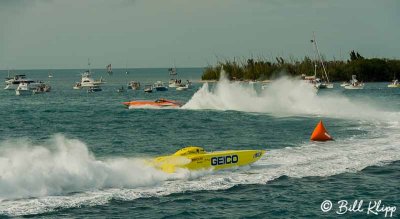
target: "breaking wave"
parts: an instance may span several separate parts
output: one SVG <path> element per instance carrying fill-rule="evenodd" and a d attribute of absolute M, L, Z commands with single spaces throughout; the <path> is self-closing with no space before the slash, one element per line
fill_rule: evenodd
<path fill-rule="evenodd" d="M 132 188 L 155 185 L 160 182 L 178 177 L 186 177 L 183 175 L 169 175 L 161 171 L 157 170 L 146 164 L 146 159 L 140 158 L 118 158 L 103 160 L 96 159 L 89 151 L 86 145 L 81 141 L 74 139 L 68 139 L 61 135 L 56 135 L 43 145 L 34 145 L 26 140 L 9 141 L 1 143 L 0 148 L 0 200 L 4 200 L 67 194 L 72 192 L 76 192 L 108 188 Z"/>

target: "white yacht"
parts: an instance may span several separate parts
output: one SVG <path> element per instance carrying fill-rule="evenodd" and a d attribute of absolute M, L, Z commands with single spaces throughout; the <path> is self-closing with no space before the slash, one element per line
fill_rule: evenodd
<path fill-rule="evenodd" d="M 88 59 L 88 62 L 89 70 L 88 70 L 83 73 L 82 72 L 81 81 L 76 83 L 73 88 L 74 89 L 80 89 L 84 87 L 88 88 L 93 87 L 100 86 L 100 85 L 105 83 L 101 77 L 100 80 L 94 80 L 91 75 L 92 75 L 92 73 L 90 67 L 90 62 Z"/>
<path fill-rule="evenodd" d="M 394 74 L 394 77 L 392 83 L 391 83 L 388 85 L 386 86 L 389 88 L 400 88 L 400 84 L 397 78 L 396 79 L 396 74 Z"/>
<path fill-rule="evenodd" d="M 181 85 L 182 80 L 181 82 L 181 80 L 176 78 L 177 74 L 176 68 L 174 67 L 168 69 L 170 76 L 175 76 L 171 78 L 168 85 L 170 88 L 174 88 L 182 86 Z"/>
<path fill-rule="evenodd" d="M 183 91 L 191 88 L 192 86 L 192 81 L 191 83 L 188 79 L 186 82 L 187 83 L 179 83 L 176 88 L 176 90 L 181 91 Z"/>
<path fill-rule="evenodd" d="M 153 88 L 157 90 L 155 91 L 167 91 L 168 89 L 164 84 L 162 81 L 156 81 L 158 82 L 154 83 L 153 87 L 155 87 Z"/>
<path fill-rule="evenodd" d="M 175 88 L 180 86 L 182 84 L 181 80 L 175 79 L 170 79 L 169 83 L 169 87 L 171 88 Z"/>
<path fill-rule="evenodd" d="M 105 83 L 101 77 L 99 81 L 98 79 L 97 81 L 92 78 L 91 73 L 90 71 L 85 71 L 82 75 L 81 81 L 80 83 L 82 87 L 89 87 L 98 86 Z"/>
<path fill-rule="evenodd" d="M 136 81 L 130 81 L 128 84 L 128 89 L 136 90 L 140 89 L 140 83 Z"/>
<path fill-rule="evenodd" d="M 22 75 L 22 74 L 20 75 L 16 75 L 13 77 L 7 77 L 5 82 L 6 84 L 5 90 L 15 90 L 21 82 L 31 83 L 35 81 L 26 78 L 26 75 Z"/>
<path fill-rule="evenodd" d="M 153 86 L 149 84 L 146 84 L 144 88 L 144 92 L 148 93 L 152 93 L 153 91 Z"/>
<path fill-rule="evenodd" d="M 20 96 L 21 95 L 25 95 L 36 94 L 41 93 L 50 92 L 51 88 L 51 86 L 40 81 L 38 82 L 25 81 L 21 81 L 21 82 L 16 89 L 16 95 Z"/>
<path fill-rule="evenodd" d="M 340 86 L 342 87 L 349 86 L 351 84 L 348 82 L 343 82 Z"/>
<path fill-rule="evenodd" d="M 393 88 L 400 88 L 400 84 L 398 80 L 396 79 L 392 81 L 393 82 L 386 87 Z"/>
<path fill-rule="evenodd" d="M 43 83 L 39 83 L 34 85 L 36 86 L 32 88 L 31 87 L 33 94 L 41 94 L 46 92 L 50 92 L 51 88 L 51 86 L 47 84 Z"/>
<path fill-rule="evenodd" d="M 16 89 L 16 95 L 18 96 L 23 95 L 27 95 L 32 94 L 32 90 L 30 88 L 29 83 L 25 81 L 21 81 Z"/>
<path fill-rule="evenodd" d="M 352 80 L 351 80 L 349 85 L 344 86 L 345 89 L 363 89 L 364 87 L 364 83 L 360 82 L 356 79 L 356 75 L 352 75 Z"/>
<path fill-rule="evenodd" d="M 181 84 L 175 88 L 177 89 L 175 90 L 180 91 L 184 91 L 188 89 L 189 87 L 189 85 L 187 84 Z"/>

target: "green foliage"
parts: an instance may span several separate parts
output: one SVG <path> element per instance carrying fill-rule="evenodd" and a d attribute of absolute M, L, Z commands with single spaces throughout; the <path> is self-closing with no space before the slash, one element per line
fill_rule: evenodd
<path fill-rule="evenodd" d="M 214 67 L 210 66 L 205 69 L 202 76 L 203 80 L 219 80 L 222 65 L 230 81 L 231 80 L 264 80 L 273 79 L 283 73 L 293 76 L 310 75 L 314 75 L 314 60 L 306 56 L 302 61 L 294 60 L 295 59 L 287 60 L 281 57 L 275 57 L 275 63 L 260 59 L 256 60 L 252 58 L 241 62 L 225 60 L 224 62 L 220 62 Z M 400 60 L 379 59 L 379 58 L 366 59 L 357 52 L 351 50 L 350 55 L 350 60 L 346 61 L 324 61 L 330 81 L 347 81 L 351 79 L 351 75 L 357 75 L 357 78 L 365 82 L 372 81 L 391 81 L 395 75 L 400 76 Z M 318 63 L 317 76 L 321 77 L 322 71 L 320 63 Z"/>

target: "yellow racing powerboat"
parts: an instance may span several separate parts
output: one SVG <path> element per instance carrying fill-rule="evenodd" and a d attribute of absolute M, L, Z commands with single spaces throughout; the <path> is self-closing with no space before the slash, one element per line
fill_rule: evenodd
<path fill-rule="evenodd" d="M 163 170 L 164 172 L 171 173 L 175 172 L 179 168 L 185 168 L 191 170 L 206 170 L 210 169 L 215 170 L 235 167 L 248 165 L 253 163 L 260 159 L 265 152 L 264 150 L 233 150 L 210 152 L 206 152 L 203 148 L 194 146 L 190 146 L 181 149 L 171 155 L 158 157 L 152 161 L 152 165 L 159 169 Z"/>

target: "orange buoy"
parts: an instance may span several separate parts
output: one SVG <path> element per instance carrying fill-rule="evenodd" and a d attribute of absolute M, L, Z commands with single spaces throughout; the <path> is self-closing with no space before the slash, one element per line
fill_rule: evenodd
<path fill-rule="evenodd" d="M 324 141 L 333 140 L 333 138 L 329 135 L 324 126 L 321 120 L 317 125 L 314 130 L 312 134 L 310 139 L 313 141 Z"/>

